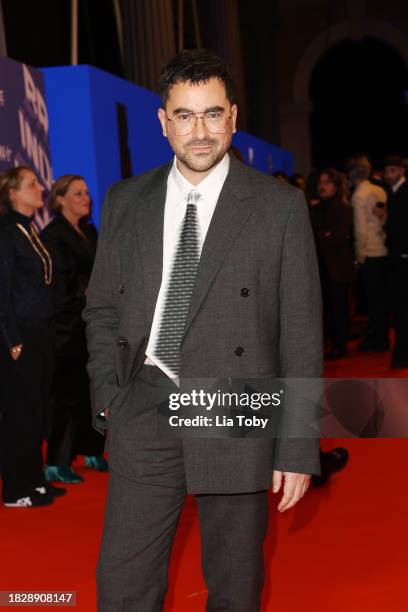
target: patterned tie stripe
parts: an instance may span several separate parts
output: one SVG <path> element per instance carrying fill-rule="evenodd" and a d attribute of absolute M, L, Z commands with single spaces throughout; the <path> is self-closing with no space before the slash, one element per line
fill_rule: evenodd
<path fill-rule="evenodd" d="M 192 191 L 188 194 L 186 212 L 183 222 L 169 281 L 167 293 L 165 298 L 163 312 L 155 349 L 155 353 L 162 363 L 167 366 L 174 376 L 179 376 L 179 357 L 181 342 L 189 309 L 197 272 L 200 256 L 200 248 L 199 229 L 196 205 L 201 196 L 197 191 Z"/>

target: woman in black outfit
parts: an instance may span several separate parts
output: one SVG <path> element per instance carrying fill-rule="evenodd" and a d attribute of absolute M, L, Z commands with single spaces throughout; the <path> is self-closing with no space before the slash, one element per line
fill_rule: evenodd
<path fill-rule="evenodd" d="M 56 331 L 56 363 L 53 388 L 53 415 L 48 444 L 46 474 L 47 480 L 57 480 L 67 483 L 79 483 L 84 479 L 70 467 L 77 454 L 85 455 L 85 465 L 106 472 L 107 464 L 103 457 L 104 438 L 92 428 L 88 376 L 86 370 L 87 355 L 85 327 L 81 314 L 85 305 L 86 293 L 96 251 L 97 234 L 94 226 L 88 222 L 91 205 L 87 186 L 81 175 L 63 175 L 55 182 L 49 200 L 49 207 L 56 213 L 56 217 L 41 234 L 41 238 L 51 254 L 54 264 L 54 284 L 53 289 Z"/>
<path fill-rule="evenodd" d="M 347 343 L 349 331 L 349 289 L 356 276 L 352 243 L 353 217 L 352 209 L 346 202 L 343 178 L 339 172 L 332 168 L 328 168 L 320 172 L 317 186 L 320 199 L 319 202 L 310 207 L 310 216 L 315 239 L 321 279 L 325 317 L 331 342 L 331 351 L 326 354 L 325 358 L 331 360 L 339 359 L 347 355 Z"/>
<path fill-rule="evenodd" d="M 46 483 L 43 470 L 42 445 L 46 432 L 53 363 L 54 340 L 52 321 L 53 312 L 52 295 L 52 261 L 48 251 L 38 236 L 32 223 L 34 213 L 43 206 L 43 188 L 29 167 L 15 167 L 0 173 L 0 308 L 0 468 L 3 484 L 3 504 L 10 507 L 27 507 L 47 505 L 53 502 L 54 496 L 63 494 L 65 490 L 54 487 Z"/>

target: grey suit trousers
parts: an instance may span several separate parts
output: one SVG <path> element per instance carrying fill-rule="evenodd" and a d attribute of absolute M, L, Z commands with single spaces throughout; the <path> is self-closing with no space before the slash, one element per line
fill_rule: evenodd
<path fill-rule="evenodd" d="M 186 487 L 182 444 L 180 440 L 149 439 L 145 437 L 131 441 L 122 439 L 118 432 L 109 432 L 111 468 L 103 537 L 97 572 L 98 600 L 98 612 L 157 612 L 162 611 L 167 588 L 167 573 L 172 544 L 186 493 Z M 202 568 L 208 591 L 206 612 L 257 612 L 260 608 L 260 599 L 263 583 L 263 542 L 267 531 L 268 513 L 268 495 L 266 490 L 254 493 L 225 495 L 196 495 L 202 543 Z M 157 368 L 142 368 L 143 377 L 158 377 Z M 130 462 L 134 465 L 134 473 L 120 468 Z"/>

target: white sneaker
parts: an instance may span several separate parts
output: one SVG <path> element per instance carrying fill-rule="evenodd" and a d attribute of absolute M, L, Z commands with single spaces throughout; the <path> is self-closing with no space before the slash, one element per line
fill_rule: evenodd
<path fill-rule="evenodd" d="M 13 502 L 4 502 L 4 505 L 8 507 L 29 507 L 33 505 L 31 498 L 32 497 L 24 497 L 18 499 Z"/>
<path fill-rule="evenodd" d="M 33 494 L 29 496 L 16 499 L 12 501 L 4 501 L 4 506 L 8 507 L 21 508 L 34 507 L 50 505 L 55 500 L 50 495 L 44 494 L 39 493 L 37 494 Z"/>

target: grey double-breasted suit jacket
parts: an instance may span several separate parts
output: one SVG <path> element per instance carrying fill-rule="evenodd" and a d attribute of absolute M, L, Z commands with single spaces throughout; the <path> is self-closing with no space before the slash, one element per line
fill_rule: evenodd
<path fill-rule="evenodd" d="M 316 378 L 322 375 L 321 301 L 315 250 L 306 203 L 300 191 L 252 169 L 231 158 L 230 169 L 219 198 L 204 244 L 180 353 L 180 377 L 277 377 Z M 137 445 L 137 419 L 131 420 L 135 432 L 119 427 L 123 413 L 138 412 L 138 393 L 129 392 L 143 363 L 162 275 L 163 222 L 169 164 L 137 177 L 117 183 L 110 188 L 104 205 L 96 259 L 89 287 L 84 317 L 87 323 L 91 391 L 96 427 L 100 412 L 109 407 L 108 429 L 112 426 L 117 436 L 127 438 L 128 445 Z M 319 473 L 319 440 L 310 439 L 201 439 L 183 440 L 184 463 L 188 490 L 193 493 L 235 493 L 269 488 L 273 469 L 305 473 Z"/>

